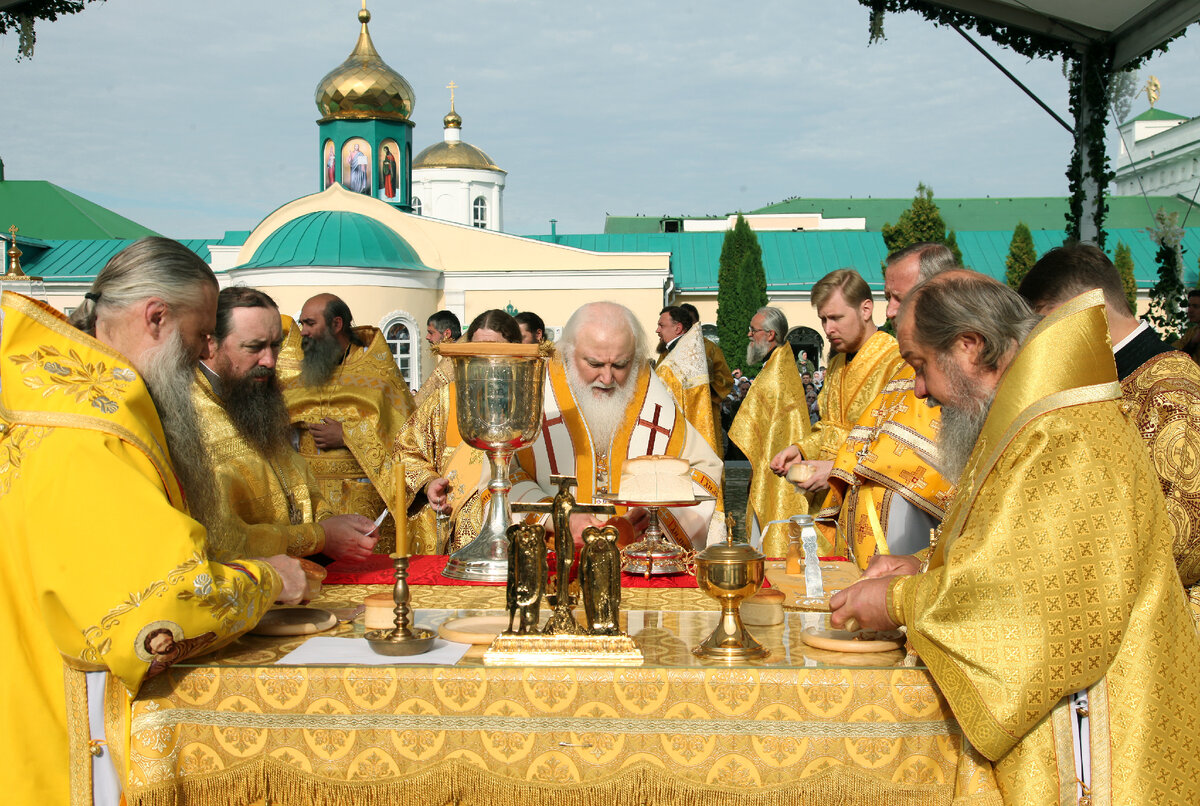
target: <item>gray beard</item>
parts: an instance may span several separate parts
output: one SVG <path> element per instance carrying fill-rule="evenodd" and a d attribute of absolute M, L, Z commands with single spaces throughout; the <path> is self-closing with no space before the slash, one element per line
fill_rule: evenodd
<path fill-rule="evenodd" d="M 764 363 L 772 351 L 773 347 L 768 343 L 761 344 L 752 340 L 747 344 L 746 357 L 746 362 L 751 365 Z"/>
<path fill-rule="evenodd" d="M 322 386 L 330 381 L 344 354 L 338 340 L 327 330 L 324 336 L 318 337 L 302 337 L 302 348 L 303 354 L 300 377 L 302 384 L 307 387 Z"/>
<path fill-rule="evenodd" d="M 186 354 L 181 334 L 176 329 L 163 345 L 146 351 L 141 358 L 139 369 L 160 417 L 171 461 L 184 493 L 190 514 L 210 531 L 217 529 L 218 497 L 217 486 L 210 457 L 203 441 L 191 393 L 195 367 Z"/>
<path fill-rule="evenodd" d="M 263 455 L 268 458 L 290 448 L 290 416 L 274 370 L 263 367 L 256 367 L 240 379 L 232 382 L 223 380 L 224 401 L 227 414 L 238 433 Z M 269 377 L 268 382 L 260 382 L 255 379 L 261 377 Z"/>
<path fill-rule="evenodd" d="M 579 376 L 571 356 L 567 356 L 565 364 L 567 381 L 580 413 L 590 433 L 594 450 L 607 454 L 610 448 L 613 437 L 624 420 L 633 395 L 636 377 L 636 369 L 632 369 L 624 385 L 618 386 L 612 395 L 607 397 L 596 397 L 591 387 L 585 384 Z"/>
<path fill-rule="evenodd" d="M 981 395 L 967 376 L 949 359 L 939 356 L 937 360 L 939 367 L 946 375 L 956 399 L 960 402 L 955 405 L 940 402 L 932 397 L 927 397 L 926 404 L 932 406 L 941 405 L 940 427 L 937 442 L 939 457 L 935 464 L 942 475 L 954 483 L 958 482 L 970 458 L 994 401 L 995 390 Z"/>

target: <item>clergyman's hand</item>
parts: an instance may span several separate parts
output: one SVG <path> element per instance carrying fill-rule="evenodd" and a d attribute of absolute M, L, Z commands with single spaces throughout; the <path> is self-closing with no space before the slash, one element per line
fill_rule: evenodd
<path fill-rule="evenodd" d="M 374 521 L 358 514 L 348 514 L 329 517 L 319 523 L 325 531 L 325 543 L 322 552 L 335 560 L 343 560 L 351 562 L 362 562 L 369 558 L 378 539 L 378 534 L 371 535 L 375 530 Z"/>
<path fill-rule="evenodd" d="M 871 558 L 863 574 L 863 578 L 882 578 L 901 575 L 912 575 L 918 573 L 921 567 L 921 561 L 912 555 L 876 555 Z"/>
<path fill-rule="evenodd" d="M 284 554 L 264 558 L 260 558 L 275 568 L 283 582 L 283 588 L 276 601 L 283 604 L 299 604 L 307 594 L 307 581 L 298 559 Z"/>
<path fill-rule="evenodd" d="M 430 481 L 425 488 L 426 496 L 431 507 L 437 514 L 449 514 L 452 510 L 452 506 L 449 501 L 450 483 L 447 478 L 437 478 Z"/>
<path fill-rule="evenodd" d="M 341 422 L 325 417 L 320 422 L 308 423 L 308 429 L 311 434 L 318 449 L 327 450 L 345 447 L 343 428 Z"/>
<path fill-rule="evenodd" d="M 879 631 L 896 629 L 898 625 L 892 621 L 887 612 L 886 602 L 887 590 L 891 583 L 891 579 L 863 579 L 836 594 L 830 599 L 831 615 L 831 624 L 838 629 L 863 629 Z"/>
<path fill-rule="evenodd" d="M 577 551 L 582 548 L 583 544 L 582 532 L 589 526 L 602 527 L 604 522 L 591 513 L 584 512 L 572 514 L 569 520 L 569 525 L 573 540 Z"/>
<path fill-rule="evenodd" d="M 811 460 L 803 463 L 812 468 L 813 472 L 805 481 L 795 483 L 797 487 L 809 492 L 820 492 L 829 488 L 828 479 L 834 464 L 832 460 Z"/>
<path fill-rule="evenodd" d="M 790 445 L 774 456 L 770 462 L 769 467 L 771 471 L 780 476 L 784 475 L 789 467 L 797 461 L 801 460 L 802 456 L 798 447 L 794 445 Z"/>

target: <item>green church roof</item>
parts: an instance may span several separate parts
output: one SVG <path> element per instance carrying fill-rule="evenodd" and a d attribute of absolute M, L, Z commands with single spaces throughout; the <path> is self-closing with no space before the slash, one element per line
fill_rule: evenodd
<path fill-rule="evenodd" d="M 882 290 L 881 265 L 888 251 L 878 232 L 847 231 L 756 232 L 762 250 L 768 293 L 807 290 L 826 273 L 845 266 L 857 269 L 872 288 Z M 717 291 L 719 258 L 725 233 L 693 233 L 541 235 L 532 239 L 596 252 L 669 252 L 675 288 L 684 293 L 711 293 Z M 1004 282 L 1006 259 L 1012 235 L 1011 231 L 958 231 L 956 237 L 965 264 Z M 1148 288 L 1157 282 L 1156 245 L 1143 228 L 1105 228 L 1110 252 L 1119 241 L 1129 245 L 1139 287 Z M 1197 284 L 1196 262 L 1186 257 L 1200 253 L 1200 228 L 1187 228 L 1184 238 L 1186 284 L 1191 287 Z M 1039 254 L 1064 243 L 1064 229 L 1032 231 L 1034 246 Z"/>
<path fill-rule="evenodd" d="M 411 246 L 393 230 L 372 218 L 359 213 L 339 211 L 322 211 L 303 215 L 287 223 L 269 235 L 256 250 L 250 261 L 239 268 L 254 268 L 300 266 L 335 266 L 424 270 L 432 270 L 423 264 Z"/>
<path fill-rule="evenodd" d="M 1151 107 L 1146 111 L 1127 121 L 1125 124 L 1136 121 L 1156 121 L 1185 120 L 1190 119 L 1186 116 Z"/>
<path fill-rule="evenodd" d="M 26 236 L 43 240 L 96 239 L 135 239 L 159 234 L 150 229 L 47 181 L 33 180 L 0 180 L 0 228 L 5 230 L 13 224 L 19 228 L 18 237 Z"/>
<path fill-rule="evenodd" d="M 39 244 L 30 244 L 18 234 L 18 243 L 23 252 L 21 260 L 23 269 L 29 274 L 43 277 L 46 282 L 77 282 L 90 281 L 98 274 L 112 257 L 133 243 L 135 239 L 71 240 L 47 240 Z M 179 242 L 207 262 L 211 259 L 207 244 L 218 242 L 214 239 L 186 239 Z"/>
<path fill-rule="evenodd" d="M 1010 234 L 1017 223 L 1023 222 L 1033 230 L 1058 231 L 1064 229 L 1068 203 L 1065 197 L 934 198 L 949 231 L 1002 231 Z M 901 214 L 913 204 L 911 197 L 890 199 L 818 198 L 794 198 L 745 212 L 749 215 L 820 213 L 826 218 L 864 218 L 867 232 L 879 232 L 884 224 L 896 224 Z M 1193 205 L 1179 196 L 1108 196 L 1105 228 L 1155 227 L 1153 212 L 1162 206 L 1167 212 L 1178 212 L 1182 221 Z M 662 220 L 673 217 L 627 216 L 609 216 L 605 223 L 605 234 L 662 233 Z M 1200 226 L 1200 209 L 1188 219 L 1190 226 Z M 682 216 L 678 220 L 712 220 L 711 216 Z"/>

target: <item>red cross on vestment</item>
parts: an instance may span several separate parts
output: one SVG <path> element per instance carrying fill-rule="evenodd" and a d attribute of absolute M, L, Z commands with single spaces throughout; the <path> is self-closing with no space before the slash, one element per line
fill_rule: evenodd
<path fill-rule="evenodd" d="M 559 473 L 555 455 L 549 431 L 550 426 L 563 423 L 563 417 L 560 415 L 553 419 L 544 419 L 541 430 L 550 467 L 551 474 L 556 475 Z"/>
<path fill-rule="evenodd" d="M 662 410 L 662 404 L 655 404 L 652 422 L 643 418 L 639 418 L 637 425 L 646 425 L 650 430 L 646 451 L 648 455 L 652 455 L 657 434 L 660 433 L 669 438 L 670 432 L 665 426 L 658 425 Z"/>

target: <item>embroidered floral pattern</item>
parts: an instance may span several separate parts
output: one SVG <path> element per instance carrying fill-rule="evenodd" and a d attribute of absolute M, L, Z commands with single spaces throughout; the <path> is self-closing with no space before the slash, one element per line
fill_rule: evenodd
<path fill-rule="evenodd" d="M 40 390 L 44 398 L 60 392 L 79 402 L 90 401 L 92 405 L 108 415 L 120 408 L 116 401 L 122 398 L 127 385 L 137 377 L 130 369 L 119 367 L 111 370 L 104 361 L 85 361 L 74 348 L 65 353 L 52 345 L 43 345 L 29 353 L 10 356 L 10 360 L 17 365 L 25 376 L 23 380 L 28 389 Z"/>

